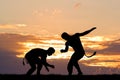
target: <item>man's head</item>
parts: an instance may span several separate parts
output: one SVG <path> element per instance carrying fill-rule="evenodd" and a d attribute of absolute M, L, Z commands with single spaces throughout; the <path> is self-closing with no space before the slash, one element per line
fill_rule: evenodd
<path fill-rule="evenodd" d="M 64 32 L 63 32 L 61 36 L 63 39 L 68 40 L 70 36 L 68 33 Z"/>
<path fill-rule="evenodd" d="M 49 47 L 48 50 L 48 56 L 51 56 L 55 51 L 55 49 L 53 47 Z"/>

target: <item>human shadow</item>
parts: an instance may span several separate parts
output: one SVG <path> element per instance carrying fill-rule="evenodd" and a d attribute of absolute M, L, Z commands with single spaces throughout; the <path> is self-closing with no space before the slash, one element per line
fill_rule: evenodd
<path fill-rule="evenodd" d="M 72 35 L 70 35 L 66 32 L 63 32 L 61 35 L 62 39 L 66 40 L 65 47 L 65 49 L 61 49 L 61 51 L 60 49 L 61 53 L 69 51 L 68 50 L 70 45 L 73 49 L 74 51 L 74 52 L 69 61 L 67 66 L 68 74 L 68 75 L 72 75 L 73 70 L 73 66 L 77 69 L 78 73 L 78 75 L 82 75 L 83 74 L 80 69 L 78 62 L 85 54 L 86 57 L 84 49 L 82 45 L 82 43 L 80 39 L 80 37 L 86 35 L 95 29 L 97 28 L 95 27 L 94 27 L 90 29 L 81 33 L 76 33 Z M 91 56 L 87 56 L 87 57 L 91 57 L 97 53 L 95 51 Z"/>
<path fill-rule="evenodd" d="M 44 64 L 44 66 L 48 72 L 49 70 L 49 68 L 47 67 L 55 68 L 55 66 L 48 63 L 47 60 L 47 56 L 51 56 L 55 51 L 55 50 L 53 47 L 49 47 L 47 50 L 39 48 L 36 48 L 32 49 L 26 53 L 25 57 L 23 59 L 23 65 L 25 65 L 24 59 L 27 61 L 25 62 L 29 64 L 31 68 L 27 71 L 26 75 L 31 75 L 37 68 L 37 75 L 40 75 L 40 72 Z"/>

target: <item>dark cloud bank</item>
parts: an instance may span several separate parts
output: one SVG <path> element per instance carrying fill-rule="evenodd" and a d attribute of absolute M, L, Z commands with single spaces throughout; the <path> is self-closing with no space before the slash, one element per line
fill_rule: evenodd
<path fill-rule="evenodd" d="M 17 54 L 21 54 L 17 52 L 16 51 L 16 50 L 23 47 L 22 45 L 18 44 L 18 42 L 25 42 L 29 41 L 33 42 L 31 41 L 37 42 L 39 39 L 33 36 L 29 35 L 12 34 L 5 33 L 1 33 L 0 36 L 0 74 L 25 74 L 26 72 L 29 68 L 29 66 L 28 65 L 24 66 L 22 64 L 22 59 L 15 56 Z M 85 65 L 81 63 L 81 60 L 79 66 L 80 64 L 81 69 L 85 75 L 90 74 L 119 74 L 120 72 L 120 70 L 116 68 L 112 68 L 98 67 L 97 66 L 95 67 L 85 66 Z M 67 66 L 68 60 L 64 60 L 62 59 L 60 60 L 49 60 L 50 63 L 55 65 L 57 67 L 54 69 L 50 69 L 50 72 L 48 72 L 43 68 L 42 72 L 40 73 L 47 74 L 67 74 L 67 68 L 66 70 Z M 116 52 L 120 52 L 120 42 L 119 44 L 120 40 L 120 39 L 116 41 L 113 41 L 113 42 L 109 44 L 109 47 L 103 50 L 100 51 L 102 52 L 108 51 L 113 52 L 111 51 Z M 76 70 L 74 70 L 74 74 L 76 74 Z"/>

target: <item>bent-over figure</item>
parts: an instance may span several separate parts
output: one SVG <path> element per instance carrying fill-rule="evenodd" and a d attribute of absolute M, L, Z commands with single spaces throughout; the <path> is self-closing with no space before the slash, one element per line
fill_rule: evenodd
<path fill-rule="evenodd" d="M 55 52 L 55 49 L 53 47 L 49 47 L 48 50 L 46 50 L 39 48 L 35 48 L 26 53 L 25 58 L 27 62 L 30 66 L 31 68 L 28 70 L 27 75 L 31 75 L 36 69 L 37 67 L 37 75 L 40 75 L 40 71 L 41 71 L 43 64 L 48 72 L 49 70 L 48 66 L 49 67 L 54 68 L 54 65 L 51 65 L 47 63 L 46 58 L 47 60 L 47 55 L 50 56 Z M 23 65 L 25 65 L 24 60 L 23 58 Z"/>

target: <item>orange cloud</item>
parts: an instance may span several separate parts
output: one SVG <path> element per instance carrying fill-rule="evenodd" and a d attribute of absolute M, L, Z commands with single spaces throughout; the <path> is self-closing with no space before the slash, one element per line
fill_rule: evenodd
<path fill-rule="evenodd" d="M 24 24 L 0 24 L 0 28 L 3 29 L 18 29 L 18 27 L 26 27 L 28 25 Z"/>
<path fill-rule="evenodd" d="M 33 15 L 43 17 L 47 17 L 45 16 L 49 17 L 61 14 L 62 12 L 62 10 L 58 9 L 46 9 L 42 10 L 37 10 L 33 11 Z"/>
<path fill-rule="evenodd" d="M 58 9 L 54 9 L 52 12 L 52 15 L 57 15 L 61 13 L 62 13 L 62 11 Z"/>
<path fill-rule="evenodd" d="M 17 28 L 15 25 L 11 24 L 1 24 L 0 27 L 2 29 L 12 29 L 15 28 L 13 29 Z"/>
<path fill-rule="evenodd" d="M 28 25 L 24 24 L 16 24 L 16 26 L 21 27 L 26 27 Z"/>
<path fill-rule="evenodd" d="M 79 8 L 80 7 L 80 3 L 76 3 L 74 6 L 74 8 Z"/>
<path fill-rule="evenodd" d="M 60 35 L 43 36 L 38 36 L 40 37 L 36 36 L 30 35 L 12 34 L 4 33 L 0 33 L 0 41 L 1 43 L 0 50 L 8 51 L 17 52 L 17 53 L 13 55 L 15 55 L 19 56 L 19 57 L 24 54 L 29 50 L 33 48 L 39 47 L 42 48 L 46 49 L 46 48 L 50 47 L 50 46 L 55 48 L 56 52 L 55 55 L 52 56 L 55 56 L 50 58 L 58 58 L 58 57 L 60 58 L 65 57 L 63 58 L 70 56 L 73 52 L 73 48 L 72 50 L 71 46 L 68 53 L 63 55 L 60 53 L 60 49 L 64 48 L 65 46 L 64 47 L 65 43 L 64 40 L 61 39 Z M 81 38 L 86 52 L 89 52 L 97 50 L 100 53 L 104 52 L 107 53 L 111 53 L 109 52 L 116 53 L 120 52 L 120 39 L 116 40 L 111 40 L 113 39 L 106 38 L 102 36 L 98 38 L 97 38 L 93 36 L 94 37 L 87 37 Z"/>
<path fill-rule="evenodd" d="M 4 49 L 4 50 L 16 52 L 18 50 L 22 48 L 23 48 L 25 47 L 17 43 L 22 42 L 29 42 L 27 41 L 32 42 L 38 42 L 39 38 L 38 40 L 36 37 L 29 35 L 13 34 L 5 33 L 0 33 L 0 42 L 1 42 L 0 46 L 1 44 L 0 49 Z"/>
<path fill-rule="evenodd" d="M 86 51 L 96 50 L 100 52 L 100 53 L 104 53 L 102 52 L 107 53 L 119 53 L 120 51 L 119 47 L 120 49 L 120 39 L 117 39 L 115 34 L 114 36 L 112 35 L 113 36 L 107 35 L 109 36 L 99 36 L 87 37 L 81 38 L 83 42 L 83 44 L 85 48 Z M 120 36 L 119 34 L 118 36 Z"/>

